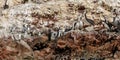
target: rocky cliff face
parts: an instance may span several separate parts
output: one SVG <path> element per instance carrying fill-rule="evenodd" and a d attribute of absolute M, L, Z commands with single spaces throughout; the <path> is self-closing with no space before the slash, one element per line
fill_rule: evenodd
<path fill-rule="evenodd" d="M 57 45 L 53 48 L 58 49 L 60 49 L 66 52 L 67 50 L 71 49 L 72 49 L 69 55 L 73 55 L 75 52 L 72 50 L 77 49 L 74 51 L 78 52 L 79 50 L 80 54 L 80 57 L 83 52 L 83 50 L 88 52 L 90 54 L 94 53 L 93 55 L 96 57 L 100 56 L 103 58 L 101 59 L 110 57 L 111 56 L 106 56 L 104 57 L 103 51 L 105 51 L 105 55 L 109 54 L 108 55 L 112 54 L 114 49 L 118 51 L 120 45 L 115 41 L 119 42 L 120 24 L 120 1 L 118 0 L 0 0 L 0 36 L 1 40 L 10 40 L 8 39 L 15 40 L 21 40 L 27 42 L 26 44 L 20 43 L 21 45 L 25 46 L 30 46 L 31 49 L 35 51 L 34 53 L 41 56 L 43 58 L 44 55 L 43 52 L 47 51 L 45 54 L 50 53 L 47 50 L 47 49 L 54 52 L 51 52 L 51 54 L 53 53 L 57 54 L 57 52 L 61 52 L 53 49 L 52 50 L 53 45 L 51 44 L 57 43 Z M 99 52 L 96 56 L 95 53 L 96 51 Z M 90 55 L 87 55 L 90 57 L 85 58 L 87 59 L 91 58 Z M 94 48 L 92 52 L 90 51 L 93 47 Z M 95 36 L 98 36 L 102 38 L 98 38 Z M 112 46 L 115 48 L 110 48 L 110 46 Z M 111 42 L 112 40 L 112 44 L 109 43 L 109 41 Z M 46 46 L 39 45 L 40 44 L 42 44 Z M 107 44 L 107 48 L 102 46 L 106 46 Z M 29 50 L 30 50 L 29 47 L 27 47 L 28 49 Z M 101 34 L 101 33 L 105 33 L 106 34 Z M 42 48 L 38 47 L 41 46 L 42 46 Z M 35 52 L 38 50 L 38 53 Z M 118 56 L 120 56 L 119 54 L 117 57 L 118 60 Z M 48 43 L 48 44 L 46 43 L 47 41 Z M 115 57 L 117 55 L 116 53 Z M 39 58 L 38 55 L 37 58 Z M 84 37 L 87 36 L 89 37 Z M 55 41 L 58 40 L 57 42 Z M 68 41 L 71 40 L 73 41 Z M 106 48 L 105 50 L 103 49 Z M 84 58 L 86 57 L 85 55 Z M 115 39 L 114 37 L 115 35 Z M 40 42 L 39 40 L 40 38 Z M 37 48 L 36 46 L 37 44 Z M 67 49 L 66 47 L 67 45 Z"/>

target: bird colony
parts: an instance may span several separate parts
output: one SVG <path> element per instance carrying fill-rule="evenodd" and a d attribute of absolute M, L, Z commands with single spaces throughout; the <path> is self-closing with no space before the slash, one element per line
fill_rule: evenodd
<path fill-rule="evenodd" d="M 6 55 L 10 53 L 6 53 L 5 56 L 0 55 L 0 59 L 6 59 L 10 58 L 15 60 L 19 57 L 21 60 L 26 58 L 23 57 L 27 56 L 27 58 L 25 59 L 40 60 L 38 59 L 44 60 L 48 59 L 55 60 L 59 60 L 80 59 L 87 60 L 91 59 L 96 60 L 113 59 L 113 58 L 120 59 L 120 40 L 120 1 L 118 0 L 67 0 L 0 0 L 0 41 L 1 46 L 4 43 L 7 44 L 8 42 L 8 46 L 5 45 L 6 49 L 7 52 L 7 50 L 10 52 L 13 50 L 17 57 L 13 57 Z M 28 54 L 24 53 L 26 52 L 22 52 L 21 48 L 18 49 L 19 54 L 16 53 L 17 48 L 9 46 L 15 44 L 16 44 L 16 46 L 22 46 L 24 47 L 32 53 Z M 3 51 L 1 47 L 0 50 Z M 28 57 L 27 55 L 32 55 Z M 3 57 L 8 57 L 6 58 Z"/>

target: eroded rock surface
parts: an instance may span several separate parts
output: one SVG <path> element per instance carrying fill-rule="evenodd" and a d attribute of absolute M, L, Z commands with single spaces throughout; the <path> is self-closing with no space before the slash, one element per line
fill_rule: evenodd
<path fill-rule="evenodd" d="M 113 56 L 115 59 L 119 59 L 120 57 L 119 58 L 120 55 L 115 52 L 119 52 L 120 48 L 119 47 L 120 45 L 118 44 L 120 39 L 119 37 L 120 31 L 120 1 L 118 0 L 0 0 L 0 36 L 1 45 L 8 44 L 7 46 L 3 47 L 0 48 L 1 51 L 6 50 L 0 55 L 0 59 L 5 59 L 4 57 L 8 57 L 6 59 L 17 59 L 18 56 L 21 60 L 22 59 L 27 56 L 26 60 L 27 59 L 32 59 L 36 58 L 37 60 L 40 59 L 49 59 L 53 60 L 58 54 L 60 56 L 56 59 L 62 58 L 71 59 L 78 59 L 76 58 L 85 59 L 113 59 Z M 18 44 L 20 47 L 24 47 L 22 52 L 18 49 L 22 49 L 21 48 L 17 48 Z M 14 42 L 17 40 L 22 40 L 22 42 Z M 69 54 L 64 57 L 60 57 L 64 55 L 65 54 L 63 53 Z M 4 56 L 5 51 L 9 51 L 5 54 Z M 13 51 L 13 56 L 10 56 Z M 77 55 L 78 51 L 80 53 Z M 18 52 L 20 53 L 18 55 L 17 51 Z"/>

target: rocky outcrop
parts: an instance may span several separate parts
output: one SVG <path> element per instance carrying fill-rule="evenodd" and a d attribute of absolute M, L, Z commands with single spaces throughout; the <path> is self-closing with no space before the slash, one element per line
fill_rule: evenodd
<path fill-rule="evenodd" d="M 67 54 L 71 55 L 70 57 L 72 58 L 72 55 L 76 54 L 75 52 L 80 52 L 80 56 L 83 54 L 81 53 L 85 54 L 84 51 L 87 51 L 85 56 L 87 55 L 89 59 L 90 57 L 90 55 L 88 55 L 93 53 L 91 52 L 94 52 L 93 56 L 96 57 L 100 56 L 104 58 L 107 58 L 111 56 L 108 56 L 108 55 L 113 53 L 114 56 L 118 54 L 114 54 L 113 50 L 117 48 L 117 51 L 119 51 L 119 44 L 115 42 L 119 42 L 120 26 L 119 28 L 120 18 L 120 1 L 118 0 L 0 0 L 0 36 L 1 40 L 0 41 L 4 40 L 8 40 L 7 43 L 10 40 L 22 40 L 23 43 L 24 41 L 26 47 L 30 46 L 28 50 L 30 50 L 30 47 L 34 50 L 37 57 L 40 58 L 37 56 L 43 57 L 48 56 L 44 54 L 51 54 L 47 57 L 51 58 L 50 57 L 52 54 L 53 53 L 59 54 L 60 53 L 59 49 L 62 50 L 67 53 L 67 50 L 69 53 Z M 9 49 L 7 50 L 13 49 L 10 47 L 6 47 Z M 21 45 L 24 46 L 24 44 L 19 42 L 20 44 L 17 45 L 23 44 Z M 17 44 L 18 42 L 16 43 L 15 43 L 11 41 L 13 44 Z M 112 46 L 115 48 L 110 48 L 110 46 Z M 100 52 L 97 54 L 96 56 L 96 52 Z M 9 53 L 5 53 L 8 54 L 9 56 Z M 17 50 L 15 49 L 14 49 L 12 50 Z M 15 54 L 17 53 L 15 52 L 14 52 Z M 106 46 L 108 47 L 103 47 Z M 103 56 L 106 55 L 105 57 Z M 104 51 L 105 49 L 105 53 Z"/>

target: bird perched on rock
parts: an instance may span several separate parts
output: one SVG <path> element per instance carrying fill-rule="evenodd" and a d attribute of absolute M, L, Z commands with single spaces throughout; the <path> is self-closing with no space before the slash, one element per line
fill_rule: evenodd
<path fill-rule="evenodd" d="M 78 16 L 78 23 L 79 29 L 82 29 L 84 25 L 83 21 L 82 20 L 82 16 Z"/>
<path fill-rule="evenodd" d="M 87 14 L 86 16 L 87 12 L 86 10 L 85 12 L 85 17 L 86 21 L 92 25 L 96 24 L 95 23 L 92 19 L 87 18 Z"/>
<path fill-rule="evenodd" d="M 72 28 L 73 30 L 78 29 L 82 29 L 83 25 L 83 23 L 81 19 L 83 19 L 81 17 L 83 16 L 78 16 L 77 20 L 73 23 L 73 27 Z"/>
<path fill-rule="evenodd" d="M 116 17 L 113 17 L 113 24 L 116 28 L 117 26 L 117 30 L 120 31 L 120 18 L 118 16 L 117 18 L 117 14 Z"/>
<path fill-rule="evenodd" d="M 113 27 L 112 23 L 111 23 L 108 21 L 107 21 L 105 16 L 103 14 L 103 16 L 105 20 L 102 22 L 106 28 L 110 31 L 112 30 L 112 25 Z"/>
<path fill-rule="evenodd" d="M 65 31 L 63 32 L 68 32 L 73 29 L 71 28 L 73 27 L 67 26 L 65 26 Z"/>
<path fill-rule="evenodd" d="M 73 30 L 78 29 L 82 29 L 83 25 L 83 22 L 81 21 L 76 21 L 73 26 Z"/>

